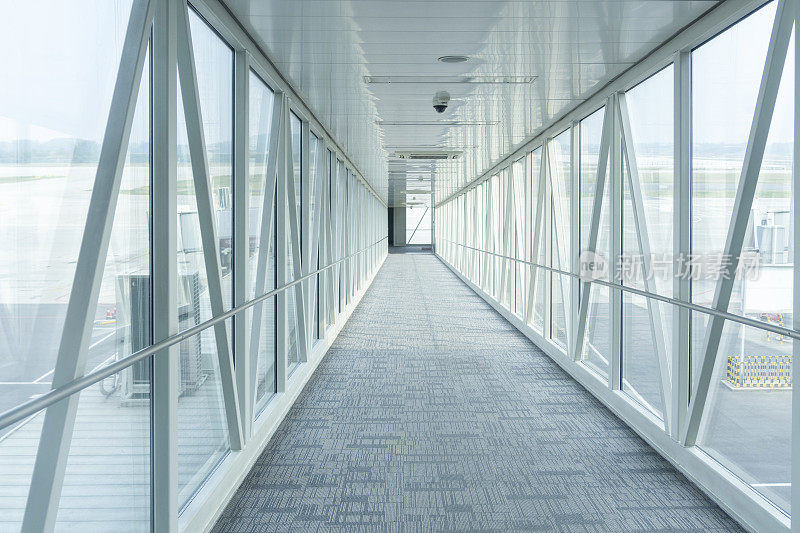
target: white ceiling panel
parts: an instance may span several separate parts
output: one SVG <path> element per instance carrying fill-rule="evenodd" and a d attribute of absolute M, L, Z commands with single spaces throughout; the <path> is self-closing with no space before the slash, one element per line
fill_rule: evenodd
<path fill-rule="evenodd" d="M 407 1 L 379 0 L 223 0 L 268 53 L 321 120 L 325 122 L 374 187 L 392 205 L 404 205 L 411 190 L 416 198 L 432 189 L 436 202 L 455 191 L 653 50 L 658 45 L 712 7 L 716 1 L 622 0 L 466 0 Z M 535 77 L 532 83 L 368 83 L 364 77 L 460 76 Z M 457 150 L 464 153 L 454 161 L 406 161 L 393 157 L 397 149 Z M 448 109 L 441 116 L 432 109 L 432 96 L 443 89 L 452 95 Z M 468 55 L 466 63 L 446 64 L 436 60 L 443 55 Z"/>

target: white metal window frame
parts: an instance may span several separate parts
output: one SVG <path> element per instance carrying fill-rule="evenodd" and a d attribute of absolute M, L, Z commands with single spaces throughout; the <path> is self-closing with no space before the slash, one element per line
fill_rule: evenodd
<path fill-rule="evenodd" d="M 621 357 L 622 287 L 610 287 L 612 331 L 610 373 L 603 377 L 581 360 L 590 285 L 576 278 L 579 243 L 579 121 L 601 108 L 605 108 L 604 129 L 598 164 L 598 183 L 603 179 L 610 188 L 611 256 L 616 257 L 621 250 L 622 166 L 628 171 L 625 178 L 635 190 L 638 177 L 625 96 L 626 92 L 670 65 L 674 65 L 674 221 L 673 252 L 690 252 L 691 108 L 691 51 L 769 2 L 761 0 L 728 0 L 706 14 L 581 104 L 575 107 L 477 178 L 436 205 L 439 217 L 450 222 L 437 227 L 436 253 L 461 278 L 611 410 L 749 530 L 769 532 L 791 530 L 791 518 L 767 498 L 696 446 L 696 437 L 705 407 L 721 326 L 724 322 L 732 280 L 718 283 L 711 316 L 709 331 L 696 393 L 689 399 L 689 307 L 674 306 L 672 354 L 660 354 L 659 380 L 664 409 L 664 422 L 622 390 Z M 528 258 L 508 258 L 530 266 L 538 260 L 536 238 L 542 239 L 547 258 L 545 268 L 531 267 L 531 277 L 540 269 L 545 275 L 545 310 L 552 310 L 550 278 L 563 270 L 572 274 L 573 286 L 583 285 L 579 299 L 573 300 L 571 318 L 577 326 L 571 332 L 568 350 L 551 341 L 550 318 L 545 319 L 544 331 L 535 330 L 531 317 L 536 288 L 533 279 L 529 280 L 525 319 L 503 306 L 489 283 L 495 273 L 485 272 L 475 277 L 473 265 L 459 267 L 459 253 L 470 252 L 474 260 L 488 267 L 497 257 L 489 230 L 475 229 L 465 244 L 451 228 L 462 226 L 460 219 L 468 218 L 469 206 L 454 214 L 458 201 L 497 176 L 537 148 L 542 152 L 539 192 L 550 200 L 538 206 L 532 240 Z M 738 256 L 755 187 L 792 27 L 800 18 L 800 3 L 796 0 L 777 0 L 778 6 L 737 195 L 737 204 L 746 208 L 734 210 L 725 251 Z M 540 237 L 537 233 L 550 228 L 552 196 L 548 156 L 550 140 L 568 128 L 572 128 L 571 266 L 553 268 L 551 230 Z M 793 443 L 792 484 L 800 483 L 800 394 L 793 394 Z M 645 217 L 636 215 L 641 209 L 641 196 L 633 193 L 634 219 L 641 246 L 648 247 Z M 589 250 L 596 246 L 603 187 L 601 183 L 594 201 Z M 673 284 L 673 299 L 690 303 L 689 281 L 676 278 Z M 795 40 L 795 102 L 800 102 L 800 44 Z M 648 305 L 651 325 L 662 338 L 657 305 Z M 800 311 L 800 269 L 795 268 L 794 307 Z M 800 114 L 795 113 L 795 162 L 800 154 Z M 794 167 L 793 205 L 800 205 L 799 170 Z M 800 509 L 800 491 L 793 491 L 792 506 Z M 643 295 L 654 295 L 656 287 L 646 286 Z M 794 355 L 800 354 L 800 341 L 794 341 Z M 610 175 L 606 176 L 606 158 L 611 158 Z M 796 251 L 795 264 L 800 264 L 800 255 Z M 795 216 L 796 232 L 800 226 Z M 800 523 L 793 530 L 800 531 Z"/>

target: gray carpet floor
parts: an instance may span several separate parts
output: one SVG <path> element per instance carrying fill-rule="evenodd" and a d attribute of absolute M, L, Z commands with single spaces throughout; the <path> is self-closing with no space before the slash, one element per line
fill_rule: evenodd
<path fill-rule="evenodd" d="M 390 255 L 361 303 L 218 522 L 216 532 L 319 531 L 549 531 L 566 532 L 662 531 L 740 531 L 738 525 L 447 269 L 432 255 Z"/>

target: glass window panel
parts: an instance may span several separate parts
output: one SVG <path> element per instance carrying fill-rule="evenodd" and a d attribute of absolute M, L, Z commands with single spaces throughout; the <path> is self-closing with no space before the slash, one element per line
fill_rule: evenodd
<path fill-rule="evenodd" d="M 538 206 L 539 195 L 544 193 L 544 184 L 541 179 L 542 150 L 541 146 L 529 154 L 530 162 L 530 198 L 528 203 L 531 213 L 530 246 L 529 260 L 539 265 L 545 265 L 545 237 L 546 225 L 542 219 L 545 211 L 543 203 L 541 210 L 537 210 Z M 544 291 L 545 279 L 548 271 L 540 268 L 533 267 L 528 271 L 533 278 L 534 304 L 531 314 L 532 318 L 532 327 L 540 333 L 543 333 L 544 315 Z M 539 242 L 538 248 L 534 250 L 534 242 L 537 237 L 533 234 L 537 221 L 539 219 L 540 227 L 538 238 Z"/>
<path fill-rule="evenodd" d="M 483 287 L 484 265 L 486 255 L 477 250 L 486 250 L 483 237 L 483 232 L 485 228 L 485 221 L 483 192 L 484 184 L 481 182 L 475 190 L 474 204 L 476 215 L 475 230 L 475 235 L 473 239 L 472 246 L 477 249 L 473 251 L 473 259 L 476 265 L 475 272 L 475 282 L 479 287 Z"/>
<path fill-rule="evenodd" d="M 249 181 L 249 221 L 250 235 L 248 252 L 250 281 L 250 298 L 255 297 L 256 263 L 260 247 L 261 219 L 264 206 L 264 198 L 267 182 L 267 162 L 269 154 L 269 145 L 272 134 L 271 129 L 271 123 L 274 100 L 274 93 L 256 74 L 251 71 L 249 77 L 249 120 L 250 126 L 248 171 Z M 274 191 L 269 192 L 274 195 Z"/>
<path fill-rule="evenodd" d="M 342 259 L 348 255 L 345 245 L 347 228 L 345 224 L 346 216 L 346 195 L 347 191 L 345 167 L 343 161 L 338 161 L 337 182 L 336 192 L 337 200 L 338 226 L 338 250 L 339 248 L 338 260 Z M 346 271 L 345 267 L 346 263 L 342 260 L 337 268 L 338 272 L 338 278 L 337 283 L 339 298 L 339 312 L 342 312 L 346 304 Z"/>
<path fill-rule="evenodd" d="M 221 140 L 225 131 L 232 132 L 232 118 L 226 115 L 225 109 L 232 106 L 232 50 L 191 10 L 190 20 L 197 65 L 198 86 L 210 169 L 220 253 L 220 265 L 223 277 L 223 305 L 227 310 L 231 305 L 231 300 L 230 239 L 224 242 L 225 225 L 231 229 L 230 178 L 230 154 L 225 155 L 225 141 Z M 201 237 L 201 230 L 192 168 L 181 92 L 179 87 L 178 94 L 178 190 L 177 198 L 178 212 L 178 300 L 179 330 L 185 330 L 211 318 L 211 302 Z M 213 331 L 207 330 L 202 333 L 204 343 L 212 342 Z M 227 121 L 229 128 L 222 128 L 220 124 Z M 229 132 L 227 143 L 229 152 L 231 136 Z M 228 168 L 228 175 L 222 174 Z M 227 168 L 224 161 L 228 157 Z"/>
<path fill-rule="evenodd" d="M 56 531 L 75 529 L 149 531 L 150 495 L 149 471 L 150 431 L 149 389 L 150 361 L 145 360 L 81 392 L 56 521 Z M 150 345 L 149 201 L 150 197 L 149 140 L 149 79 L 145 68 L 132 127 L 130 144 L 124 169 L 111 236 L 86 363 L 86 372 L 91 372 Z M 0 461 L 11 460 L 25 465 L 21 470 L 19 466 L 4 465 L 0 471 L 18 475 L 22 469 L 29 480 L 38 446 L 37 446 L 43 418 L 42 412 L 4 431 L 0 446 Z M 21 520 L 27 496 L 27 484 L 18 484 L 0 478 L 0 487 L 8 481 L 19 488 L 15 508 L 7 517 L 12 520 Z M 112 430 L 108 439 L 97 433 L 100 426 Z M 49 389 L 51 374 L 36 382 Z M 26 449 L 24 459 L 18 455 L 20 447 Z"/>
<path fill-rule="evenodd" d="M 565 314 L 569 307 L 564 305 L 565 301 L 569 302 L 568 298 L 570 287 L 570 277 L 558 274 L 552 274 L 551 286 L 552 294 L 552 328 L 551 335 L 554 341 L 566 350 L 568 334 L 566 329 L 568 317 Z"/>
<path fill-rule="evenodd" d="M 693 52 L 693 138 L 692 211 L 693 215 L 692 252 L 712 263 L 719 263 L 729 226 L 768 44 L 776 3 L 772 2 Z M 787 327 L 791 327 L 790 299 L 792 282 L 789 265 L 789 228 L 791 217 L 791 160 L 793 101 L 793 48 L 790 44 L 750 217 L 743 254 L 755 254 L 762 267 L 756 279 L 744 283 L 738 275 L 729 308 L 730 312 L 758 317 L 763 313 L 771 320 L 781 320 Z M 692 300 L 700 305 L 711 305 L 716 285 L 713 269 L 702 269 L 692 282 Z M 698 333 L 705 329 L 705 317 L 697 316 Z M 694 339 L 700 341 L 702 333 Z"/>
<path fill-rule="evenodd" d="M 580 227 L 580 247 L 582 252 L 588 249 L 595 197 L 597 190 L 598 169 L 605 108 L 601 108 L 581 121 L 580 126 Z M 582 360 L 594 370 L 604 376 L 608 376 L 611 353 L 611 338 L 610 292 L 608 288 L 598 284 L 592 284 L 589 290 L 586 328 L 582 350 Z M 607 162 L 595 253 L 604 258 L 610 259 L 610 213 L 609 209 L 610 195 L 610 163 Z M 599 278 L 609 280 L 609 273 L 600 273 Z"/>
<path fill-rule="evenodd" d="M 198 88 L 209 169 L 217 235 L 223 294 L 223 306 L 228 310 L 232 303 L 232 209 L 231 182 L 233 51 L 195 12 L 190 10 L 189 19 L 196 66 Z M 178 463 L 179 499 L 181 507 L 187 503 L 228 450 L 228 438 L 221 403 L 217 347 L 214 329 L 209 328 L 180 344 L 180 377 L 178 409 Z M 178 90 L 178 317 L 180 330 L 185 330 L 211 318 L 211 297 L 208 286 L 208 276 L 217 274 L 206 272 L 197 204 L 181 90 Z M 228 337 L 228 347 L 232 349 L 230 319 L 225 324 Z"/>
<path fill-rule="evenodd" d="M 150 422 L 149 385 L 139 389 L 142 395 L 139 399 L 126 399 L 126 385 L 131 379 L 131 370 L 125 370 L 81 392 L 64 476 L 64 482 L 56 516 L 55 531 L 150 531 Z M 4 531 L 20 531 L 33 468 L 41 436 L 44 411 L 40 411 L 6 433 L 0 443 L 0 485 L 3 491 L 3 512 L 0 516 L 0 528 Z M 102 428 L 102 436 L 98 436 L 98 428 Z"/>
<path fill-rule="evenodd" d="M 150 408 L 150 359 L 141 361 L 81 393 L 57 520 L 56 530 L 82 527 L 97 530 L 149 530 L 149 494 Z M 148 346 L 151 342 L 150 231 L 150 82 L 148 53 L 141 82 L 103 276 L 87 358 L 87 371 L 92 372 Z M 99 437 L 98 428 L 102 426 L 112 441 Z"/>
<path fill-rule="evenodd" d="M 265 196 L 268 203 L 267 208 L 272 208 L 271 233 L 267 238 L 270 242 L 267 257 L 267 266 L 263 293 L 274 290 L 276 285 L 276 259 L 275 250 L 277 234 L 274 205 L 275 187 L 267 193 L 267 164 L 269 144 L 272 133 L 270 129 L 275 94 L 251 71 L 249 82 L 249 120 L 251 127 L 249 143 L 249 216 L 250 240 L 248 252 L 251 281 L 250 288 L 250 298 L 261 295 L 255 293 L 255 283 L 257 271 L 257 258 L 262 246 L 266 246 L 268 242 L 261 242 L 261 233 L 267 229 L 261 227 Z M 276 298 L 271 298 L 253 307 L 253 313 L 257 309 L 261 312 L 262 320 L 259 330 L 259 340 L 257 360 L 256 393 L 256 412 L 261 410 L 276 390 L 276 322 L 275 318 Z"/>
<path fill-rule="evenodd" d="M 356 193 L 355 180 L 351 170 L 347 170 L 347 219 L 348 235 L 347 239 L 348 243 L 348 254 L 350 257 L 347 262 L 348 264 L 348 273 L 347 302 L 351 304 L 353 295 L 355 294 L 357 275 L 356 266 L 357 258 L 352 256 L 357 250 L 357 244 L 356 223 L 358 210 L 356 198 Z"/>
<path fill-rule="evenodd" d="M 491 225 L 488 219 L 489 205 L 489 186 L 488 182 L 483 182 L 480 187 L 479 206 L 481 212 L 479 228 L 479 250 L 491 251 L 491 244 L 489 238 Z M 486 292 L 490 292 L 490 267 L 491 257 L 488 253 L 481 254 L 480 275 L 480 285 Z"/>
<path fill-rule="evenodd" d="M 482 221 L 482 227 L 480 249 L 492 252 L 493 250 L 492 236 L 493 232 L 492 228 L 491 209 L 491 185 L 490 181 L 484 181 L 482 189 L 482 197 L 481 199 L 483 212 Z M 484 290 L 491 294 L 492 292 L 492 274 L 493 256 L 489 254 L 483 254 L 482 275 L 482 285 Z"/>
<path fill-rule="evenodd" d="M 536 273 L 535 284 L 533 327 L 538 331 L 543 334 L 544 330 L 545 317 L 547 316 L 546 301 L 545 294 L 547 282 L 550 272 L 542 268 L 538 268 Z M 545 236 L 542 234 L 538 254 L 537 264 L 547 266 L 548 262 L 545 243 Z M 546 221 L 543 221 L 541 231 L 544 232 L 548 230 Z"/>
<path fill-rule="evenodd" d="M 178 400 L 177 418 L 178 422 L 177 434 L 179 505 L 183 508 L 211 474 L 230 449 L 223 399 L 215 338 L 212 328 L 187 339 L 179 344 L 180 362 L 180 394 Z M 231 318 L 224 322 L 229 330 Z M 211 335 L 205 335 L 206 331 L 210 331 Z"/>
<path fill-rule="evenodd" d="M 474 188 L 464 193 L 463 201 L 459 215 L 464 221 L 464 226 L 462 234 L 462 242 L 465 246 L 460 249 L 463 264 L 465 265 L 464 272 L 470 281 L 474 282 L 474 273 L 475 263 L 472 251 L 468 246 L 473 246 L 472 241 L 472 236 L 475 230 L 474 229 L 476 211 L 474 207 Z"/>
<path fill-rule="evenodd" d="M 548 166 L 550 173 L 552 215 L 551 220 L 552 266 L 558 270 L 570 271 L 572 267 L 570 250 L 571 244 L 570 202 L 571 182 L 571 131 L 567 129 L 548 143 Z M 565 349 L 567 341 L 567 327 L 572 307 L 572 284 L 567 276 L 562 279 L 560 275 L 552 275 L 551 295 L 552 299 L 552 326 L 551 337 Z"/>
<path fill-rule="evenodd" d="M 673 65 L 669 66 L 628 91 L 626 98 L 640 186 L 640 192 L 643 202 L 642 209 L 647 230 L 646 235 L 641 233 L 633 217 L 629 179 L 624 180 L 623 252 L 641 253 L 638 240 L 644 239 L 649 246 L 651 257 L 647 274 L 652 278 L 657 293 L 668 296 L 672 295 L 673 275 L 672 249 L 673 245 L 673 207 L 674 109 L 673 88 L 674 78 Z M 642 272 L 637 271 L 636 282 L 642 281 Z"/>
<path fill-rule="evenodd" d="M 785 511 L 791 513 L 791 433 L 792 421 L 790 376 L 793 341 L 762 330 L 726 321 L 722 337 L 698 440 L 700 446 L 713 457 Z"/>
<path fill-rule="evenodd" d="M 514 183 L 513 187 L 514 215 L 513 224 L 514 238 L 516 245 L 512 255 L 519 259 L 526 259 L 527 250 L 525 237 L 528 230 L 526 226 L 525 211 L 530 192 L 525 179 L 525 169 L 526 159 L 522 158 L 515 162 L 512 167 Z M 523 263 L 513 262 L 514 282 L 514 312 L 519 316 L 524 316 L 527 275 L 527 270 Z M 454 220 L 453 225 L 459 224 Z"/>
<path fill-rule="evenodd" d="M 329 163 L 329 187 L 328 194 L 329 222 L 329 238 L 330 248 L 328 252 L 330 258 L 335 262 L 338 258 L 336 253 L 337 247 L 338 232 L 337 218 L 338 212 L 336 202 L 336 183 L 337 161 L 334 153 L 331 153 Z M 327 299 L 329 310 L 328 323 L 332 325 L 335 321 L 335 314 L 338 309 L 338 265 L 326 270 L 329 286 Z"/>
<path fill-rule="evenodd" d="M 607 377 L 609 372 L 611 353 L 611 340 L 612 324 L 610 300 L 610 291 L 608 287 L 597 284 L 593 284 L 590 290 L 587 314 L 587 322 L 582 357 L 584 362 L 601 375 Z"/>
<path fill-rule="evenodd" d="M 309 231 L 312 239 L 316 233 L 317 238 L 316 242 L 311 242 L 312 257 L 316 255 L 316 263 L 310 267 L 309 271 L 318 269 L 320 265 L 319 240 L 321 233 L 320 227 L 314 230 L 318 223 L 316 219 L 317 213 L 317 205 L 321 202 L 322 182 L 322 168 L 317 164 L 320 157 L 321 143 L 318 137 L 312 133 L 309 146 L 310 156 L 310 164 L 309 195 L 311 200 L 309 217 L 310 223 Z M 309 325 L 312 339 L 320 339 L 319 322 L 319 275 L 315 275 L 307 284 L 307 288 L 313 296 L 312 300 L 313 319 Z"/>
<path fill-rule="evenodd" d="M 510 255 L 513 244 L 513 237 L 509 231 L 510 222 L 507 216 L 510 207 L 508 201 L 509 184 L 510 178 L 509 169 L 507 168 L 502 170 L 499 176 L 499 196 L 498 203 L 499 207 L 497 215 L 497 248 L 496 252 L 502 257 L 498 257 L 498 278 L 497 283 L 498 299 L 501 305 L 509 309 L 511 301 L 509 290 L 509 286 L 513 284 L 513 279 L 510 278 L 509 270 L 513 265 L 506 257 Z"/>
<path fill-rule="evenodd" d="M 490 206 L 491 222 L 489 238 L 490 245 L 489 250 L 495 254 L 499 253 L 500 243 L 501 238 L 500 231 L 499 217 L 500 209 L 500 177 L 497 174 L 490 179 Z M 492 295 L 497 298 L 499 293 L 500 259 L 497 255 L 490 256 L 491 274 L 490 290 Z"/>
<path fill-rule="evenodd" d="M 664 405 L 661 386 L 661 368 L 669 376 L 669 358 L 671 354 L 668 347 L 671 331 L 672 306 L 624 291 L 623 296 L 622 358 L 623 366 L 622 389 L 658 417 L 663 419 Z M 661 366 L 659 357 L 663 357 Z"/>
<path fill-rule="evenodd" d="M 669 296 L 672 292 L 673 272 L 672 243 L 674 130 L 673 125 L 673 68 L 671 65 L 625 93 L 633 138 L 629 141 L 635 151 L 635 160 L 631 161 L 638 173 L 638 184 L 632 184 L 627 166 L 623 166 L 623 236 L 622 249 L 626 267 L 622 269 L 622 283 Z M 622 338 L 623 390 L 662 419 L 664 406 L 661 388 L 661 372 L 669 376 L 670 360 L 672 306 L 624 292 Z M 638 219 L 634 207 L 633 186 L 637 186 L 642 205 L 638 207 Z"/>
<path fill-rule="evenodd" d="M 302 156 L 303 140 L 302 123 L 301 119 L 293 113 L 291 113 L 291 138 L 293 170 L 293 177 L 295 201 L 296 208 L 295 213 L 298 218 L 298 222 L 300 242 L 303 242 L 303 232 L 307 229 L 303 227 L 302 206 L 303 206 L 302 175 L 303 167 Z M 293 271 L 290 272 L 291 279 L 294 279 Z M 301 245 L 301 258 L 303 251 Z"/>
<path fill-rule="evenodd" d="M 255 305 L 254 310 L 258 306 L 262 306 L 262 322 L 260 328 L 257 362 L 256 389 L 256 412 L 260 411 L 273 394 L 277 392 L 277 354 L 276 333 L 277 329 L 276 316 L 277 298 L 273 297 Z M 265 288 L 265 293 L 275 289 L 277 259 L 274 246 L 270 246 L 268 258 L 269 269 L 267 275 L 268 282 Z M 273 212 L 272 225 L 272 237 L 274 243 L 277 238 L 277 233 L 275 215 Z"/>
<path fill-rule="evenodd" d="M 130 1 L 89 2 L 78 11 L 73 3 L 22 3 L 9 5 L 0 21 L 0 42 L 15 53 L 4 55 L 4 71 L 8 74 L 0 86 L 0 238 L 3 281 L 0 285 L 0 413 L 49 390 L 71 290 L 130 9 Z M 131 368 L 81 392 L 56 517 L 55 530 L 149 531 L 150 494 L 149 473 L 149 362 L 145 361 L 135 399 L 126 386 Z M 149 233 L 150 178 L 149 159 L 149 81 L 146 57 L 96 309 L 89 312 L 93 322 L 85 369 L 86 373 L 150 344 Z M 3 494 L 0 531 L 20 529 L 44 417 L 44 411 L 0 431 L 0 490 Z"/>
<path fill-rule="evenodd" d="M 718 281 L 712 265 L 726 259 L 722 256 L 741 172 L 777 3 L 772 2 L 695 50 L 692 56 L 693 71 L 692 252 L 704 260 L 692 281 L 692 301 L 701 305 L 711 305 Z M 791 429 L 791 393 L 784 390 L 762 391 L 752 384 L 731 388 L 727 365 L 742 365 L 737 372 L 761 381 L 761 371 L 749 369 L 747 359 L 760 356 L 760 367 L 774 369 L 791 350 L 791 341 L 757 329 L 726 323 L 716 350 L 716 361 L 698 443 L 724 465 L 789 513 Z M 737 275 L 728 312 L 792 328 L 791 298 L 794 266 L 791 262 L 791 179 L 793 132 L 794 42 L 789 47 L 744 242 L 743 255 L 760 263 L 757 269 Z M 704 356 L 708 315 L 693 312 L 691 328 L 692 386 L 696 387 L 699 367 Z"/>
<path fill-rule="evenodd" d="M 485 181 L 478 186 L 478 195 L 475 199 L 478 204 L 478 229 L 475 246 L 479 250 L 489 250 L 489 244 L 486 240 L 488 229 L 486 222 L 486 192 L 489 188 Z M 481 253 L 476 250 L 476 256 L 478 259 L 478 286 L 488 292 L 488 288 L 486 284 L 488 277 L 489 254 Z"/>
<path fill-rule="evenodd" d="M 150 403 L 149 372 L 151 361 L 147 359 L 82 391 L 80 395 L 54 531 L 141 532 L 150 531 Z M 37 415 L 30 425 L 41 427 L 42 415 Z M 29 454 L 36 454 L 36 446 L 29 446 Z"/>
<path fill-rule="evenodd" d="M 0 43 L 7 52 L 3 54 L 3 81 L 0 85 L 0 248 L 0 270 L 3 278 L 0 291 L 0 412 L 47 391 L 56 359 L 80 247 L 131 6 L 131 1 L 86 1 L 79 10 L 73 2 L 44 2 L 40 1 L 5 3 L 0 21 Z M 137 155 L 146 146 L 130 146 Z M 10 428 L 0 430 L 1 438 Z M 134 186 L 129 177 L 126 187 Z M 141 198 L 149 196 L 147 187 Z"/>
<path fill-rule="evenodd" d="M 316 207 L 319 200 L 318 196 L 322 179 L 321 172 L 321 168 L 318 168 L 318 161 L 320 145 L 320 141 L 318 137 L 312 133 L 310 137 L 309 148 L 309 197 L 311 202 L 309 207 L 310 211 L 310 226 L 309 231 L 313 233 L 313 229 L 315 225 L 315 221 Z M 315 245 L 312 242 L 312 247 Z"/>
<path fill-rule="evenodd" d="M 232 265 L 233 255 L 232 226 L 232 157 L 233 135 L 233 50 L 191 9 L 189 19 L 196 67 L 198 90 L 203 121 L 203 126 L 215 213 L 220 265 L 223 277 L 223 297 L 225 309 L 229 309 L 232 304 Z"/>
<path fill-rule="evenodd" d="M 580 123 L 580 203 L 580 243 L 581 251 L 587 250 L 588 246 L 594 199 L 596 194 L 601 140 L 605 111 L 604 107 L 584 118 Z M 601 215 L 596 252 L 604 256 L 608 255 L 608 242 L 609 222 L 608 218 Z M 607 164 L 605 186 L 603 192 L 602 212 L 607 213 L 606 205 L 608 196 L 610 178 Z M 603 279 L 608 279 L 607 274 Z"/>
<path fill-rule="evenodd" d="M 291 225 L 288 219 L 284 223 L 286 233 L 287 251 L 285 259 L 286 263 L 287 281 L 295 279 L 293 247 L 301 245 L 303 228 L 302 221 L 302 121 L 292 112 L 290 116 L 292 157 L 293 161 L 293 182 L 287 186 L 294 187 L 294 194 L 296 223 L 298 224 L 300 241 L 295 243 L 292 234 Z M 291 372 L 300 361 L 300 340 L 298 332 L 298 310 L 296 289 L 285 290 L 287 315 L 286 314 L 287 334 L 286 341 L 289 371 Z M 292 213 L 287 209 L 287 218 Z M 285 201 L 289 201 L 289 197 Z M 300 249 L 302 255 L 302 247 Z"/>
<path fill-rule="evenodd" d="M 406 220 L 407 244 L 422 245 L 427 245 L 431 244 L 432 213 L 429 206 L 421 205 L 416 206 L 410 206 L 406 208 Z"/>

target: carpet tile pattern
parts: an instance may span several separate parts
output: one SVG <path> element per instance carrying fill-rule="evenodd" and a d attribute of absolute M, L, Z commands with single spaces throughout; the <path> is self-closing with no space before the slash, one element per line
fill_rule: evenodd
<path fill-rule="evenodd" d="M 737 524 L 448 270 L 434 255 L 390 255 L 361 303 L 214 528 L 216 532 L 281 532 L 530 531 L 583 532 L 645 531 L 741 531 Z"/>

